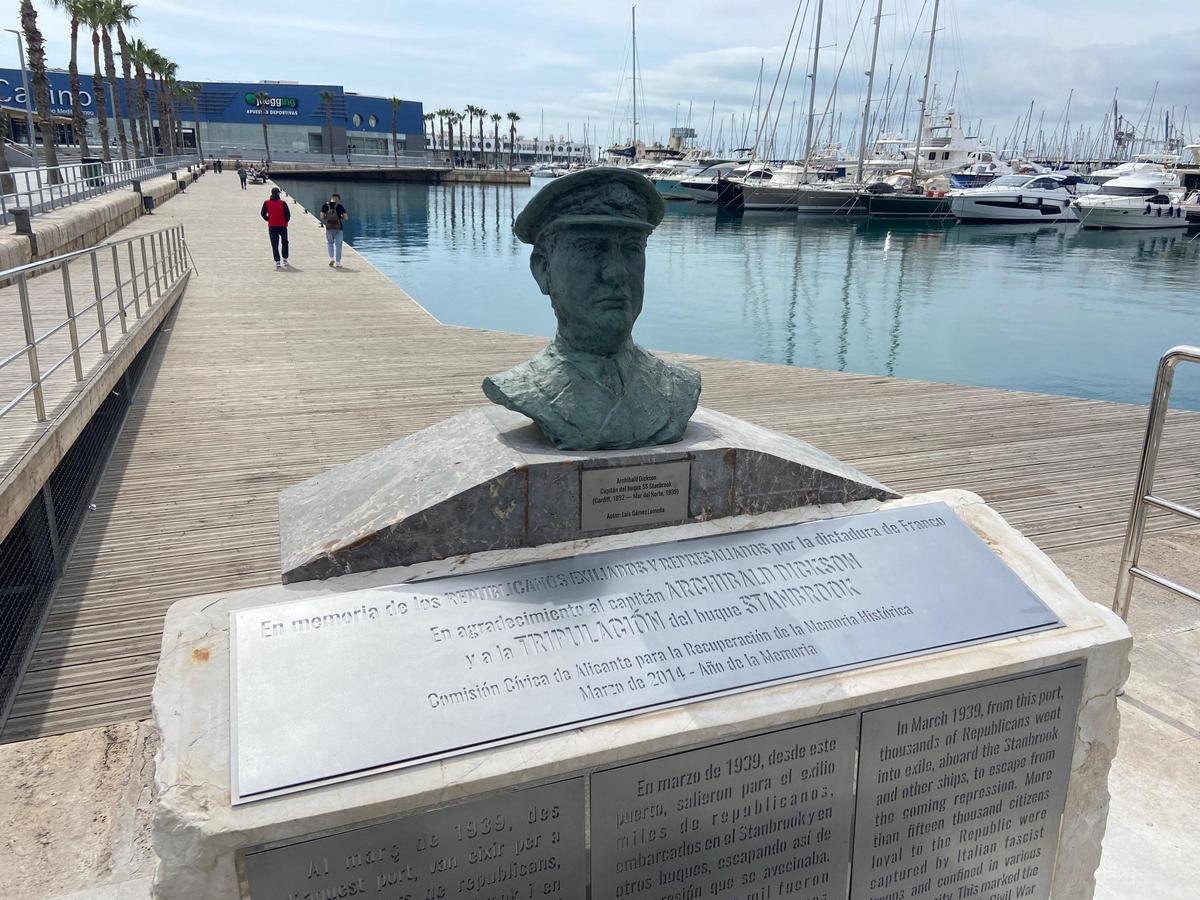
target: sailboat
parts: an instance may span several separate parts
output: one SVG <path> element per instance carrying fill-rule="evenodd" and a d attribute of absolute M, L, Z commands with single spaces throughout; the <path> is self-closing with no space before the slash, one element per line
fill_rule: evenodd
<path fill-rule="evenodd" d="M 631 59 L 632 74 L 631 139 L 627 144 L 614 144 L 605 151 L 611 162 L 620 165 L 634 165 L 644 153 L 644 145 L 639 145 L 637 134 L 638 121 L 637 116 L 638 77 L 639 62 L 637 48 L 636 23 L 636 4 L 631 9 L 632 46 Z"/>
<path fill-rule="evenodd" d="M 928 111 L 929 87 L 936 37 L 940 0 L 934 0 L 926 67 L 921 98 L 919 102 L 921 113 L 919 120 L 918 138 L 910 173 L 897 173 L 881 183 L 869 186 L 861 193 L 868 214 L 874 218 L 948 218 L 952 216 L 950 205 L 945 196 L 945 189 L 924 185 L 931 177 L 948 172 L 961 166 L 947 167 L 940 172 L 935 169 L 922 177 L 920 173 L 925 140 L 929 122 Z"/>

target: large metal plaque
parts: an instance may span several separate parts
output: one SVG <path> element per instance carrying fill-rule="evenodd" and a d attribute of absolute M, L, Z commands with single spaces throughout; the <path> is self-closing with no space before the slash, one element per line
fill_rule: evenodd
<path fill-rule="evenodd" d="M 863 712 L 851 900 L 887 897 L 1022 898 L 1045 900 L 1049 897 L 1060 824 L 1066 798 L 1082 682 L 1082 667 L 1072 667 Z"/>
<path fill-rule="evenodd" d="M 681 461 L 612 468 L 584 470 L 581 474 L 581 531 L 592 531 L 680 522 L 689 517 L 690 461 Z"/>
<path fill-rule="evenodd" d="M 288 900 L 369 896 L 394 900 L 414 900 L 461 897 L 540 898 L 547 900 L 585 900 L 586 885 L 583 778 L 577 778 L 533 788 L 509 791 L 496 796 L 245 854 L 244 868 L 252 900 Z"/>
<path fill-rule="evenodd" d="M 1059 625 L 1057 617 L 942 503 L 857 516 L 588 555 L 439 580 L 299 600 L 232 613 L 232 793 L 239 802 L 701 697 Z"/>
<path fill-rule="evenodd" d="M 624 897 L 639 900 L 679 900 L 683 897 L 845 897 L 848 888 L 858 716 L 850 715 L 594 773 L 591 780 L 592 896 L 608 898 Z"/>

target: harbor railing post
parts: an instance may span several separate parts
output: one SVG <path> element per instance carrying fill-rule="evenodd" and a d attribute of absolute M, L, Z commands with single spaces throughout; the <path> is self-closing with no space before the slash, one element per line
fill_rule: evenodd
<path fill-rule="evenodd" d="M 118 305 L 118 316 L 122 334 L 127 334 L 127 322 L 121 274 L 117 247 L 115 244 L 111 246 L 114 271 L 115 289 Z"/>
<path fill-rule="evenodd" d="M 20 307 L 35 408 L 36 420 L 41 422 L 46 420 L 43 392 L 36 346 L 36 336 L 32 319 L 26 276 L 20 273 L 17 278 Z"/>
<path fill-rule="evenodd" d="M 67 317 L 67 323 L 76 378 L 76 382 L 82 382 L 83 374 L 73 299 L 73 292 L 69 270 L 69 260 L 64 260 L 61 267 L 62 271 L 64 291 L 64 300 Z"/>
<path fill-rule="evenodd" d="M 95 298 L 95 304 L 99 326 L 102 353 L 107 354 L 109 349 L 104 312 L 101 284 L 96 251 L 89 253 L 91 265 Z"/>

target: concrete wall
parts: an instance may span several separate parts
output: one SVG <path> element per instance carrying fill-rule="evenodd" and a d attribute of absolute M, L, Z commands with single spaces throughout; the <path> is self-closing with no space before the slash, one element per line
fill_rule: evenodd
<path fill-rule="evenodd" d="M 107 237 L 144 214 L 142 196 L 127 187 L 50 212 L 36 215 L 31 220 L 33 238 L 16 232 L 12 224 L 0 230 L 0 271 L 92 246 L 104 241 Z M 179 193 L 179 183 L 168 174 L 142 182 L 143 194 L 154 197 L 157 206 Z M 188 173 L 185 169 L 176 173 L 185 185 L 196 179 L 196 173 Z"/>

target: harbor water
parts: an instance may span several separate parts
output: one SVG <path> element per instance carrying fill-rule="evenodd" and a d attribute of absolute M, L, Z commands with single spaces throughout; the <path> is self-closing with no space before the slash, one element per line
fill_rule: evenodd
<path fill-rule="evenodd" d="M 978 225 L 852 220 L 765 213 L 731 217 L 697 204 L 672 202 L 648 244 L 645 307 L 633 336 L 647 348 L 835 370 L 1140 403 L 1148 403 L 1157 357 L 1172 345 L 1200 342 L 1200 239 L 1182 229 L 1156 232 L 1090 231 L 1074 225 Z M 333 183 L 279 178 L 280 184 L 312 211 L 336 188 L 350 214 L 345 240 L 440 320 L 449 324 L 550 336 L 554 328 L 553 313 L 528 272 L 529 247 L 512 235 L 511 221 L 543 181 L 528 186 Z M 1178 377 L 1172 404 L 1200 410 L 1200 377 L 1184 369 Z"/>

